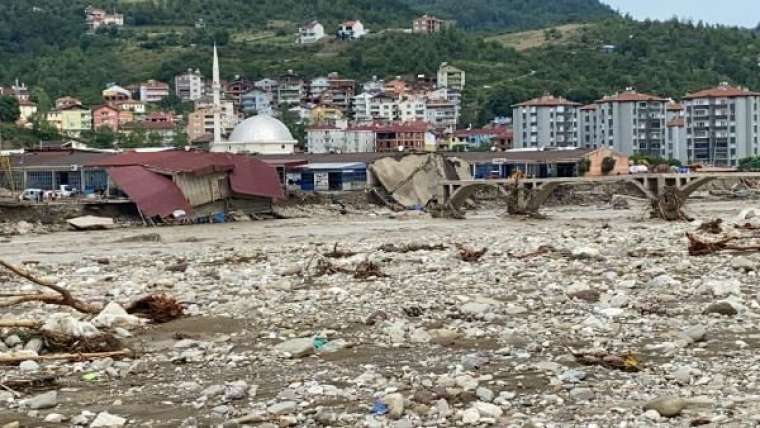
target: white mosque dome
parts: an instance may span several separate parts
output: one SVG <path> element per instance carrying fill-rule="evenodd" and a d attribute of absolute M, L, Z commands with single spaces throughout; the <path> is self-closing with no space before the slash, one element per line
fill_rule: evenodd
<path fill-rule="evenodd" d="M 247 119 L 236 126 L 228 139 L 229 142 L 247 144 L 292 144 L 296 142 L 286 125 L 279 120 L 270 116 L 263 115 L 259 115 Z"/>

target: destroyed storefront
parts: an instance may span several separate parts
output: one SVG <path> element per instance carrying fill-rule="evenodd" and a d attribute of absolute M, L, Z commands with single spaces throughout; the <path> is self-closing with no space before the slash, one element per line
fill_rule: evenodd
<path fill-rule="evenodd" d="M 517 150 L 505 152 L 477 152 L 461 153 L 461 157 L 472 164 L 471 173 L 474 179 L 506 179 L 519 172 L 527 177 L 536 178 L 549 178 L 574 177 L 579 175 L 578 164 L 592 152 L 587 149 L 563 149 L 559 150 Z"/>
<path fill-rule="evenodd" d="M 72 150 L 46 150 L 44 151 L 27 151 L 23 153 L 13 154 L 7 157 L 8 161 L 0 171 L 0 187 L 18 193 L 26 189 L 54 190 L 58 189 L 63 185 L 71 186 L 84 194 L 101 193 L 107 189 L 108 182 L 107 175 L 104 169 L 99 167 L 86 166 L 113 155 L 106 153 L 91 152 Z"/>
<path fill-rule="evenodd" d="M 98 161 L 94 165 L 105 168 L 109 178 L 111 197 L 118 197 L 120 193 L 134 203 L 141 215 L 146 218 L 169 218 L 183 216 L 193 219 L 200 219 L 212 216 L 219 219 L 219 214 L 236 210 L 253 216 L 272 213 L 272 201 L 283 197 L 276 170 L 263 162 L 241 155 L 219 154 L 179 151 L 169 151 L 156 153 L 141 153 L 129 152 Z"/>
<path fill-rule="evenodd" d="M 289 171 L 287 175 L 288 190 L 299 190 L 307 192 L 330 192 L 353 191 L 360 191 L 365 189 L 367 181 L 367 167 L 365 163 L 359 162 L 353 163 L 339 163 L 309 164 Z"/>

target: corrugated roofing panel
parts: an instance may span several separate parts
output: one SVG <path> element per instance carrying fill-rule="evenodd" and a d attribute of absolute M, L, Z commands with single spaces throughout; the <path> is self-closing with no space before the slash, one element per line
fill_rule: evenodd
<path fill-rule="evenodd" d="M 134 202 L 145 217 L 153 217 L 157 216 L 164 218 L 171 216 L 174 211 L 183 210 L 189 215 L 192 209 L 182 192 L 171 179 L 150 171 L 142 166 L 107 167 L 107 173 L 120 189 Z"/>

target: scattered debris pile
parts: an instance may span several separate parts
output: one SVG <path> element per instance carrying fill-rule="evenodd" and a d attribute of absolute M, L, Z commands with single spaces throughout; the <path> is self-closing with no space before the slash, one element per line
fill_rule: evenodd
<path fill-rule="evenodd" d="M 375 196 L 391 207 L 399 207 L 405 209 L 422 209 L 438 198 L 440 183 L 445 180 L 472 180 L 469 163 L 459 159 L 447 157 L 441 154 L 430 153 L 428 154 L 408 154 L 399 158 L 391 157 L 382 158 L 372 163 L 368 168 L 370 187 Z"/>
<path fill-rule="evenodd" d="M 685 233 L 688 240 L 688 251 L 691 256 L 702 256 L 720 252 L 733 252 L 737 253 L 748 252 L 760 252 L 760 224 L 756 224 L 758 219 L 756 210 L 744 210 L 734 222 L 733 228 L 724 229 L 724 222 L 721 218 L 702 223 L 696 231 Z M 710 238 L 704 235 L 712 235 Z"/>

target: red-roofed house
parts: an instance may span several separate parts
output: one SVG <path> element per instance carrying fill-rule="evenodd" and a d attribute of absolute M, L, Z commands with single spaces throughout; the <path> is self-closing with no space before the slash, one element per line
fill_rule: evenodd
<path fill-rule="evenodd" d="M 760 106 L 760 93 L 723 83 L 718 86 L 689 94 L 683 99 L 687 144 L 687 157 L 689 163 L 726 167 L 737 166 L 740 159 L 760 154 L 759 131 L 760 121 L 758 117 Z"/>
<path fill-rule="evenodd" d="M 343 40 L 355 40 L 364 36 L 369 32 L 365 28 L 361 21 L 357 20 L 352 20 L 344 22 L 339 26 L 336 34 L 338 39 Z"/>
<path fill-rule="evenodd" d="M 92 116 L 93 125 L 92 129 L 97 131 L 105 128 L 114 132 L 118 131 L 120 124 L 120 113 L 118 109 L 108 105 L 102 105 L 100 106 L 93 107 Z"/>

